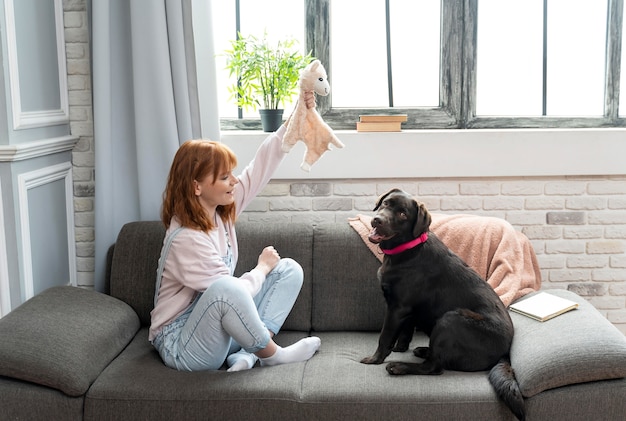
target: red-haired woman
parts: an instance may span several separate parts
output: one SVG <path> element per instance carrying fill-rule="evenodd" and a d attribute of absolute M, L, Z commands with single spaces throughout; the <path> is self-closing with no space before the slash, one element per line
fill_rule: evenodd
<path fill-rule="evenodd" d="M 237 278 L 233 276 L 238 256 L 237 241 L 234 224 L 236 218 L 268 182 L 285 155 L 280 148 L 285 130 L 285 125 L 269 136 L 258 149 L 255 157 L 237 178 L 232 173 L 237 163 L 234 153 L 223 143 L 193 139 L 181 145 L 173 160 L 164 194 L 161 218 L 167 229 L 159 263 L 154 309 L 151 313 L 150 340 L 167 366 L 180 370 L 218 370 L 226 361 L 230 372 L 251 369 L 259 358 L 262 365 L 274 365 L 304 361 L 312 357 L 321 345 L 318 337 L 307 337 L 287 347 L 280 347 L 271 338 L 277 334 L 292 308 L 303 282 L 302 266 L 290 258 L 281 258 L 271 245 L 261 251 L 255 268 Z M 307 98 L 307 107 L 315 107 L 313 94 Z"/>

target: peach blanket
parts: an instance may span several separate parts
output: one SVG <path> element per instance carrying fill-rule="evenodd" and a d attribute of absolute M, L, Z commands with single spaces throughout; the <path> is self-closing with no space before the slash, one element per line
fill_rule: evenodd
<path fill-rule="evenodd" d="M 534 250 L 527 237 L 522 233 L 516 230 L 506 221 L 500 218 L 461 214 L 450 215 L 431 213 L 432 221 L 430 229 L 442 241 L 490 284 L 506 306 L 526 294 L 540 289 L 541 283 L 541 275 Z M 383 255 L 377 245 L 371 243 L 368 239 L 371 217 L 364 215 L 349 218 L 349 223 L 360 236 L 365 244 L 382 263 Z"/>

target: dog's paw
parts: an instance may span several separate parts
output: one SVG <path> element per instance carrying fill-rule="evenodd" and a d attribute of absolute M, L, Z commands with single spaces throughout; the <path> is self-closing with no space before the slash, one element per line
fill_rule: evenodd
<path fill-rule="evenodd" d="M 392 375 L 403 375 L 408 374 L 409 370 L 408 371 L 408 367 L 405 363 L 397 362 L 390 362 L 386 367 L 387 372 Z"/>
<path fill-rule="evenodd" d="M 381 364 L 383 361 L 383 359 L 380 359 L 378 356 L 374 355 L 373 356 L 367 357 L 362 359 L 360 362 L 364 364 Z"/>
<path fill-rule="evenodd" d="M 428 347 L 418 347 L 413 350 L 413 353 L 416 357 L 424 359 L 428 358 L 428 357 L 430 354 L 430 348 Z"/>

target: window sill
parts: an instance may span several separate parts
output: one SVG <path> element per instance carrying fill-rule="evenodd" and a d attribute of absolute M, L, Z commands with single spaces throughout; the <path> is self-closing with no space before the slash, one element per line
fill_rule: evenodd
<path fill-rule="evenodd" d="M 617 175 L 626 174 L 626 128 L 608 128 L 603 129 L 507 129 L 499 130 L 485 129 L 463 130 L 409 130 L 391 133 L 362 133 L 351 130 L 336 130 L 335 133 L 346 146 L 342 149 L 334 148 L 323 155 L 308 173 L 299 168 L 306 148 L 301 141 L 293 148 L 275 174 L 274 179 L 418 178 L 449 177 L 487 177 Z M 242 167 L 252 159 L 258 146 L 268 134 L 255 131 L 226 131 L 221 133 L 222 141 L 234 150 Z"/>

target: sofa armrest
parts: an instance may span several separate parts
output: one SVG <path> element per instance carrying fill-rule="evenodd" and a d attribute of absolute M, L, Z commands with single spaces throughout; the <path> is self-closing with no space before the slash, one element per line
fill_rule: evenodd
<path fill-rule="evenodd" d="M 139 329 L 139 319 L 131 307 L 119 300 L 98 292 L 68 286 L 51 288 L 32 298 L 0 320 L 0 375 L 39 384 L 60 390 L 70 396 L 82 396 L 101 372 L 127 345 Z"/>
<path fill-rule="evenodd" d="M 579 303 L 579 308 L 544 322 L 540 322 L 519 314 L 510 312 L 515 328 L 515 334 L 510 354 L 511 362 L 523 395 L 528 398 L 546 390 L 573 384 L 626 377 L 626 337 L 616 328 L 589 303 L 577 294 L 564 290 L 549 290 L 550 293 Z M 530 298 L 536 292 L 525 296 Z"/>

